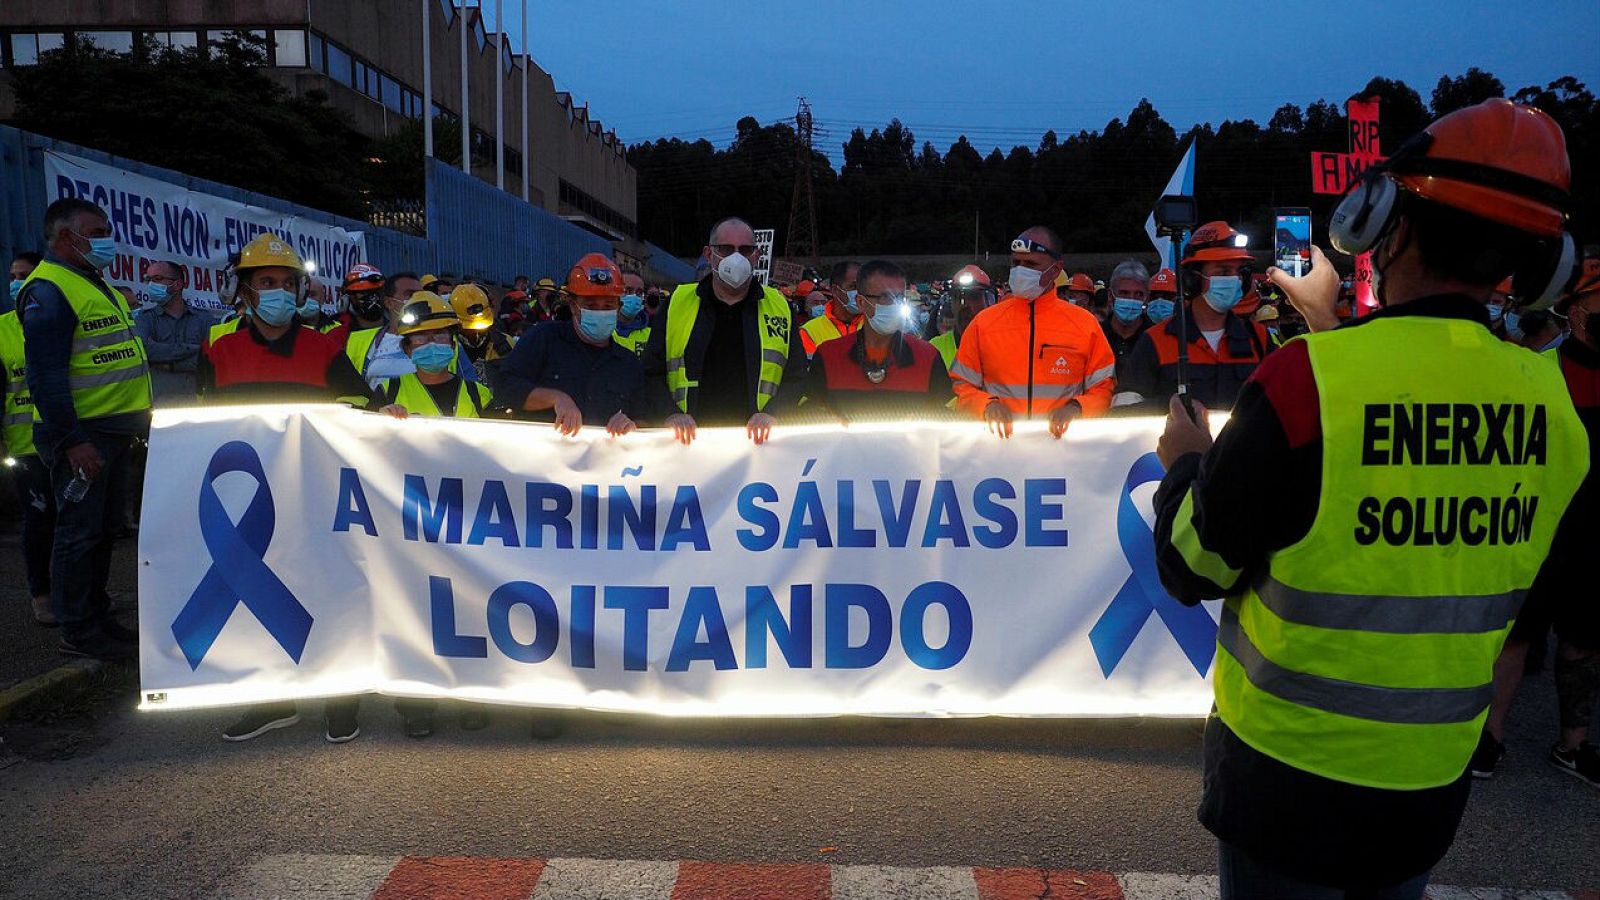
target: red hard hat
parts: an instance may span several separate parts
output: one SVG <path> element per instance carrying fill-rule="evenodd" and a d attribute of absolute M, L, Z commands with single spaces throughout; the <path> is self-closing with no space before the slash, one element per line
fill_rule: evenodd
<path fill-rule="evenodd" d="M 1246 248 L 1247 238 L 1224 221 L 1218 220 L 1202 225 L 1194 231 L 1187 248 L 1188 255 L 1182 260 L 1181 265 L 1186 267 L 1204 262 L 1223 261 L 1251 262 L 1253 258 Z"/>
<path fill-rule="evenodd" d="M 972 282 L 986 287 L 991 286 L 991 280 L 988 274 L 978 266 L 973 264 L 964 267 L 955 274 L 954 281 L 958 286 L 962 286 L 964 276 L 970 276 Z"/>
<path fill-rule="evenodd" d="M 796 296 L 805 297 L 816 290 L 816 286 L 814 282 L 810 280 L 803 280 L 796 287 L 795 292 Z"/>
<path fill-rule="evenodd" d="M 1068 291 L 1082 292 L 1092 294 L 1096 291 L 1095 285 L 1093 279 L 1085 273 L 1075 273 L 1068 279 L 1066 287 Z"/>
<path fill-rule="evenodd" d="M 385 277 L 376 267 L 366 263 L 356 263 L 344 276 L 342 289 L 348 293 L 374 291 L 382 289 L 385 285 Z"/>
<path fill-rule="evenodd" d="M 1174 272 L 1168 268 L 1161 268 L 1150 280 L 1148 290 L 1151 295 L 1163 294 L 1174 295 L 1178 294 L 1178 283 Z"/>
<path fill-rule="evenodd" d="M 1513 293 L 1513 279 L 1508 276 L 1496 286 L 1493 293 L 1502 295 L 1509 296 Z"/>
<path fill-rule="evenodd" d="M 600 253 L 590 253 L 581 258 L 570 271 L 563 291 L 576 296 L 599 296 L 622 297 L 625 292 L 622 280 L 622 273 L 614 261 Z"/>
<path fill-rule="evenodd" d="M 1564 136 L 1557 122 L 1543 111 L 1497 98 L 1448 114 L 1428 126 L 1419 138 L 1421 153 L 1397 153 L 1389 169 L 1398 185 L 1424 199 L 1447 206 L 1542 237 L 1557 237 L 1563 232 L 1570 200 L 1571 169 Z"/>

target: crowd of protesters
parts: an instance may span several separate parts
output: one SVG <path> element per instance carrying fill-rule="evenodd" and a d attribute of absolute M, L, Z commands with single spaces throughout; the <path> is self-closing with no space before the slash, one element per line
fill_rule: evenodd
<path fill-rule="evenodd" d="M 1175 269 L 1122 260 L 1101 278 L 1067 269 L 1067 246 L 1050 226 L 1027 226 L 1010 242 L 1005 273 L 970 264 L 942 280 L 916 283 L 891 259 L 848 260 L 779 288 L 754 275 L 760 252 L 751 225 L 736 216 L 711 224 L 696 282 L 654 287 L 600 253 L 576 259 L 563 278 L 519 276 L 499 298 L 472 280 L 353 266 L 334 297 L 318 290 L 292 247 L 269 233 L 240 249 L 222 281 L 223 317 L 191 306 L 187 273 L 179 261 L 153 260 L 142 271 L 148 306 L 137 310 L 99 274 L 118 249 L 105 211 L 83 200 L 58 200 L 44 212 L 46 255 L 23 254 L 10 265 L 16 309 L 0 317 L 0 356 L 6 368 L 5 440 L 24 511 L 23 544 L 35 622 L 61 628 L 61 652 L 117 661 L 135 656 L 138 636 L 111 616 L 105 584 L 152 406 L 198 403 L 340 402 L 389 415 L 516 419 L 550 423 L 565 436 L 596 428 L 616 437 L 643 427 L 663 428 L 690 445 L 700 427 L 741 427 L 758 446 L 795 421 L 967 420 L 1009 439 L 1018 421 L 1037 420 L 1058 440 L 1082 416 L 1170 414 L 1162 459 L 1193 486 L 1162 486 L 1163 575 L 1181 600 L 1254 592 L 1238 559 L 1211 546 L 1250 533 L 1225 515 L 1204 524 L 1192 509 L 1227 475 L 1204 433 L 1173 425 L 1239 406 L 1244 425 L 1221 440 L 1235 466 L 1276 458 L 1285 473 L 1318 471 L 1322 443 L 1313 378 L 1302 334 L 1349 329 L 1378 338 L 1386 327 L 1361 329 L 1370 321 L 1461 320 L 1481 327 L 1454 337 L 1492 364 L 1558 368 L 1584 428 L 1596 429 L 1600 393 L 1600 259 L 1588 257 L 1556 291 L 1502 277 L 1526 266 L 1442 249 L 1438 235 L 1467 234 L 1452 216 L 1478 216 L 1467 227 L 1502 227 L 1499 210 L 1417 192 L 1381 234 L 1383 269 L 1414 295 L 1436 285 L 1444 299 L 1388 294 L 1393 305 L 1363 316 L 1351 281 L 1340 282 L 1319 249 L 1313 275 L 1295 279 L 1276 269 L 1259 272 L 1241 224 L 1213 220 L 1193 230 Z M 1600 757 L 1585 738 L 1600 684 L 1600 645 L 1590 596 L 1580 613 L 1563 583 L 1538 583 L 1495 668 L 1495 701 L 1477 712 L 1482 732 L 1463 778 L 1491 778 L 1502 758 L 1504 718 L 1528 656 L 1555 624 L 1562 732 L 1550 754 L 1553 765 L 1600 786 Z M 290 703 L 252 707 L 223 736 L 244 741 L 300 720 Z M 357 698 L 328 702 L 325 737 L 336 744 L 357 737 Z M 398 705 L 408 736 L 433 732 L 434 703 L 406 700 Z M 1576 558 L 1592 543 L 1587 526 L 1564 524 L 1551 557 Z M 1593 522 L 1595 497 L 1586 485 L 1565 522 Z M 1317 304 L 1295 298 L 1312 277 L 1328 287 Z M 1293 518 L 1292 490 L 1259 499 Z M 560 719 L 544 713 L 534 727 L 542 738 L 560 734 Z M 1232 741 L 1260 726 L 1230 722 L 1218 740 Z M 1524 114 L 1523 108 L 1484 105 L 1479 118 Z M 1239 813 L 1212 809 L 1219 835 Z M 1230 859 L 1224 865 L 1247 873 L 1251 848 Z M 483 708 L 468 707 L 462 723 L 481 728 Z M 1341 777 L 1317 777 L 1295 789 L 1323 789 Z M 1504 343 L 1543 355 L 1504 356 Z M 1552 436 L 1578 448 L 1582 431 Z M 1179 539 L 1191 516 L 1199 538 Z"/>

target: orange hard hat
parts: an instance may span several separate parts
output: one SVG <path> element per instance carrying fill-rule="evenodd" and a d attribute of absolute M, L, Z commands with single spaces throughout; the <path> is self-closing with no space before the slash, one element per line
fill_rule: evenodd
<path fill-rule="evenodd" d="M 1558 237 L 1564 229 L 1570 205 L 1571 169 L 1564 136 L 1556 121 L 1540 110 L 1497 98 L 1443 116 L 1417 136 L 1414 153 L 1402 148 L 1387 166 L 1398 185 L 1419 197 L 1545 238 Z"/>
<path fill-rule="evenodd" d="M 381 271 L 376 267 L 366 263 L 356 263 L 344 276 L 342 288 L 346 293 L 354 293 L 380 290 L 385 286 L 386 280 Z"/>
<path fill-rule="evenodd" d="M 1566 310 L 1575 301 L 1584 297 L 1600 293 L 1600 257 L 1587 256 L 1583 260 L 1579 271 L 1570 289 L 1556 305 L 1556 311 L 1564 315 Z"/>
<path fill-rule="evenodd" d="M 1253 259 L 1247 249 L 1248 238 L 1224 221 L 1219 220 L 1206 223 L 1195 230 L 1187 246 L 1187 255 L 1180 264 L 1186 267 L 1196 264 L 1215 261 L 1228 261 L 1251 262 Z"/>
<path fill-rule="evenodd" d="M 1162 268 L 1151 277 L 1147 291 L 1152 295 L 1161 294 L 1176 295 L 1178 291 L 1178 283 L 1174 272 L 1168 268 Z"/>
<path fill-rule="evenodd" d="M 1084 273 L 1075 273 L 1067 279 L 1066 287 L 1069 292 L 1082 292 L 1092 294 L 1096 291 L 1095 283 L 1091 277 Z"/>
<path fill-rule="evenodd" d="M 621 271 L 614 261 L 600 253 L 590 253 L 581 258 L 570 271 L 563 289 L 566 293 L 576 296 L 607 296 L 621 298 L 625 293 Z"/>
<path fill-rule="evenodd" d="M 987 287 L 992 285 L 990 276 L 980 267 L 975 264 L 971 264 L 964 267 L 955 274 L 954 281 L 958 287 L 964 287 L 976 284 Z"/>
<path fill-rule="evenodd" d="M 808 279 L 800 282 L 795 289 L 795 295 L 802 297 L 807 296 L 816 290 L 816 286 L 814 281 Z"/>

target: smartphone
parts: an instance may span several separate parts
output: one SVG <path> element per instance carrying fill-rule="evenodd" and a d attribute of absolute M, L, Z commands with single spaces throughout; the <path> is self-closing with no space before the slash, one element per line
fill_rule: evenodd
<path fill-rule="evenodd" d="M 1277 208 L 1275 212 L 1274 247 L 1274 265 L 1294 276 L 1302 276 L 1308 273 L 1312 266 L 1311 243 L 1311 220 L 1309 208 Z"/>

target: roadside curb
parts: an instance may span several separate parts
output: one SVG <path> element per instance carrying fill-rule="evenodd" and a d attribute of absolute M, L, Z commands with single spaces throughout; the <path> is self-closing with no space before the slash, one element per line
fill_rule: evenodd
<path fill-rule="evenodd" d="M 52 699 L 60 699 L 77 694 L 87 687 L 93 675 L 101 671 L 107 664 L 99 660 L 79 658 L 45 673 L 22 681 L 0 692 L 0 722 L 6 722 L 16 712 Z"/>

